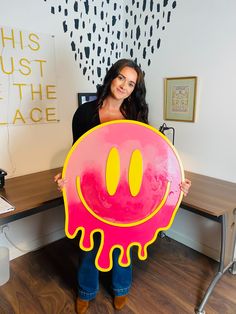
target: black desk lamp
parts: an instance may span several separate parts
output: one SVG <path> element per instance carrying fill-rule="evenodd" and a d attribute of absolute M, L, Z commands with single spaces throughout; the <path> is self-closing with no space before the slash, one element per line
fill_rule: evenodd
<path fill-rule="evenodd" d="M 3 188 L 5 183 L 5 177 L 7 174 L 7 172 L 2 169 L 0 169 L 0 188 Z"/>
<path fill-rule="evenodd" d="M 161 133 L 165 135 L 165 131 L 170 130 L 172 130 L 172 143 L 174 146 L 175 134 L 175 129 L 173 127 L 169 127 L 165 124 L 167 123 L 163 123 L 160 127 L 159 130 Z"/>
<path fill-rule="evenodd" d="M 165 135 L 165 131 L 170 130 L 172 130 L 172 143 L 174 146 L 175 133 L 175 129 L 173 127 L 169 127 L 165 124 L 167 123 L 164 123 L 160 126 L 159 130 L 161 133 Z M 165 232 L 161 231 L 159 233 L 159 237 L 162 238 L 166 237 L 166 236 Z"/>
<path fill-rule="evenodd" d="M 174 146 L 175 133 L 175 129 L 173 127 L 169 127 L 165 124 L 167 123 L 163 123 L 160 127 L 159 130 L 161 133 L 165 135 L 165 131 L 170 130 L 172 130 L 172 143 Z M 164 231 L 160 231 L 158 235 L 161 238 L 165 238 L 166 236 L 165 232 Z"/>

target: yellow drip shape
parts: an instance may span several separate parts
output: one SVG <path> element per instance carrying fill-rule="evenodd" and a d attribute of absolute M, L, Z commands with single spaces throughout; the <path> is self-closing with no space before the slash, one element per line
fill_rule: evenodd
<path fill-rule="evenodd" d="M 120 178 L 120 159 L 118 150 L 114 147 L 110 150 L 108 157 L 106 165 L 106 182 L 107 190 L 109 195 L 112 196 L 116 193 L 117 188 Z"/>
<path fill-rule="evenodd" d="M 139 192 L 141 187 L 143 175 L 143 165 L 141 152 L 137 149 L 133 151 L 131 156 L 129 170 L 128 179 L 130 190 L 131 195 L 135 197 Z"/>

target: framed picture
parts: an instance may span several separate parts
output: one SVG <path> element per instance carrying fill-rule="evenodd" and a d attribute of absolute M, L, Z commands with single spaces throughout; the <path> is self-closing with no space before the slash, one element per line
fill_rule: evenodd
<path fill-rule="evenodd" d="M 188 77 L 180 77 L 166 78 L 164 86 L 164 119 L 167 120 L 193 122 L 195 121 L 195 112 L 196 98 L 197 80 L 197 76 L 192 76 Z"/>
<path fill-rule="evenodd" d="M 95 100 L 97 97 L 96 98 L 96 93 L 78 93 L 78 106 L 79 106 L 87 102 Z"/>

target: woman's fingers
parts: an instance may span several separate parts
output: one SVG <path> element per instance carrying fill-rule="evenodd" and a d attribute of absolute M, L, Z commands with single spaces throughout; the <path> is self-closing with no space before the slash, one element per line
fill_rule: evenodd
<path fill-rule="evenodd" d="M 60 179 L 61 179 L 62 174 L 60 173 L 54 176 L 54 182 L 56 182 Z"/>
<path fill-rule="evenodd" d="M 187 195 L 191 186 L 191 181 L 189 179 L 185 179 L 185 181 L 183 181 L 180 185 L 180 187 L 182 191 L 184 194 L 184 196 L 188 196 Z"/>
<path fill-rule="evenodd" d="M 58 186 L 57 190 L 58 189 L 60 191 L 62 191 L 65 185 L 66 181 L 67 180 L 62 179 L 62 174 L 60 173 L 56 175 L 55 174 L 54 181 L 55 182 L 56 182 Z"/>

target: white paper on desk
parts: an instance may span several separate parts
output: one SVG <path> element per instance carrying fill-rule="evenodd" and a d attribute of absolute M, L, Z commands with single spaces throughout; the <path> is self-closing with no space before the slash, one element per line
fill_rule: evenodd
<path fill-rule="evenodd" d="M 6 213 L 10 211 L 12 211 L 16 208 L 14 206 L 9 203 L 6 199 L 1 196 L 0 197 L 0 214 Z"/>

